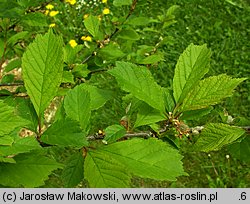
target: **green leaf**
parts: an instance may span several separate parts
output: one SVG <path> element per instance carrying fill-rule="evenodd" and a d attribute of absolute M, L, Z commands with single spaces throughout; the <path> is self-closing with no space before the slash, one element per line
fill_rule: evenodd
<path fill-rule="evenodd" d="M 22 138 L 18 136 L 17 136 L 13 138 L 14 140 L 14 141 L 11 146 L 0 146 L 0 155 L 5 156 L 17 155 L 17 154 L 29 152 L 33 150 L 37 150 L 42 148 L 41 147 L 40 145 L 34 137 L 26 137 Z"/>
<path fill-rule="evenodd" d="M 96 110 L 103 106 L 107 101 L 111 99 L 113 94 L 112 93 L 111 91 L 97 88 L 97 87 L 84 83 L 85 84 L 80 85 L 82 89 L 88 91 L 90 95 L 90 106 L 91 110 Z"/>
<path fill-rule="evenodd" d="M 245 132 L 243 129 L 220 123 L 210 123 L 205 126 L 200 135 L 200 136 L 194 146 L 195 150 L 207 152 L 220 149 L 224 146 L 229 144 L 233 142 L 243 135 Z"/>
<path fill-rule="evenodd" d="M 22 69 L 23 77 L 27 91 L 27 92 L 30 97 L 38 116 L 41 117 L 45 109 L 46 109 L 50 102 L 56 94 L 61 82 L 63 71 L 63 55 L 62 38 L 54 35 L 51 29 L 48 33 L 43 36 L 39 35 L 36 38 L 33 43 L 30 44 L 27 49 L 23 56 L 22 61 Z"/>
<path fill-rule="evenodd" d="M 115 77 L 118 82 L 124 91 L 130 92 L 137 98 L 145 102 L 152 107 L 160 111 L 161 112 L 165 112 L 164 100 L 163 95 L 163 91 L 161 87 L 155 82 L 153 77 L 149 70 L 145 67 L 137 66 L 133 64 L 126 62 L 117 62 L 115 68 L 109 71 L 108 72 Z"/>
<path fill-rule="evenodd" d="M 228 148 L 231 154 L 238 159 L 242 160 L 240 161 L 250 162 L 250 156 L 249 158 L 250 152 L 250 137 L 248 136 L 247 135 L 244 139 L 229 146 Z"/>
<path fill-rule="evenodd" d="M 17 59 L 15 59 L 9 62 L 6 66 L 4 70 L 6 72 L 8 72 L 16 68 L 22 67 L 21 66 L 21 61 L 18 57 Z"/>
<path fill-rule="evenodd" d="M 205 108 L 196 110 L 187 111 L 182 114 L 180 118 L 182 120 L 197 120 L 206 115 L 210 113 L 213 109 L 213 107 L 207 107 L 209 108 Z"/>
<path fill-rule="evenodd" d="M 126 167 L 126 171 L 136 176 L 144 178 L 149 178 L 159 180 L 164 180 L 175 181 L 177 177 L 183 175 L 187 175 L 183 170 L 181 159 L 183 158 L 176 150 L 166 143 L 157 139 L 151 138 L 146 140 L 142 139 L 133 139 L 115 143 L 104 146 L 97 151 L 100 152 L 107 158 L 107 156 L 114 159 L 118 161 Z M 110 173 L 112 176 L 112 170 Z"/>
<path fill-rule="evenodd" d="M 127 5 L 131 5 L 132 4 L 132 0 L 114 0 L 113 3 L 113 5 L 117 7 Z"/>
<path fill-rule="evenodd" d="M 6 136 L 1 136 L 0 139 L 0 145 L 7 146 L 9 146 L 13 144 L 14 140 L 12 137 L 5 135 Z M 0 154 L 1 156 L 1 152 Z"/>
<path fill-rule="evenodd" d="M 84 160 L 83 156 L 81 152 L 77 152 L 72 155 L 71 156 L 66 163 L 65 167 L 63 170 L 62 174 L 62 178 L 64 185 L 64 187 L 69 188 L 75 187 L 76 186 L 83 180 L 84 174 Z"/>
<path fill-rule="evenodd" d="M 83 78 L 87 77 L 90 72 L 88 69 L 88 68 L 87 64 L 78 64 L 76 65 L 75 65 L 72 71 L 73 75 L 76 77 L 82 78 L 83 76 Z"/>
<path fill-rule="evenodd" d="M 163 88 L 164 98 L 165 106 L 167 111 L 169 112 L 173 112 L 175 106 L 175 102 L 174 100 L 172 91 L 171 91 L 167 88 Z"/>
<path fill-rule="evenodd" d="M 155 64 L 159 62 L 164 60 L 163 55 L 161 54 L 155 54 L 151 55 L 143 59 L 138 61 L 139 64 Z"/>
<path fill-rule="evenodd" d="M 0 3 L 0 17 L 3 18 L 16 18 L 20 17 L 20 15 L 24 12 L 20 7 L 16 1 L 5 0 L 1 0 Z"/>
<path fill-rule="evenodd" d="M 133 18 L 129 18 L 127 24 L 134 26 L 144 26 L 150 23 L 151 21 L 151 19 L 146 17 L 135 17 Z"/>
<path fill-rule="evenodd" d="M 74 78 L 73 74 L 69 71 L 63 71 L 62 83 L 70 83 L 74 84 Z"/>
<path fill-rule="evenodd" d="M 24 154 L 16 156 L 15 159 L 16 163 L 12 164 L 13 163 L 2 163 L 0 166 L 0 184 L 5 186 L 16 187 L 27 187 L 31 188 L 34 187 L 38 187 L 44 185 L 44 181 L 48 179 L 48 177 L 51 173 L 53 171 L 59 168 L 62 168 L 62 165 L 51 159 L 47 157 L 40 155 L 36 155 L 35 153 L 32 153 L 28 154 Z"/>
<path fill-rule="evenodd" d="M 94 151 L 88 151 L 87 157 L 85 158 L 84 171 L 84 177 L 88 182 L 90 186 L 90 187 L 99 188 L 124 188 L 129 187 L 130 180 L 131 178 L 130 174 L 126 171 L 126 166 L 118 162 L 104 152 Z"/>
<path fill-rule="evenodd" d="M 7 42 L 8 46 L 14 46 L 19 40 L 23 40 L 25 38 L 29 35 L 29 32 L 27 31 L 21 31 L 23 32 L 19 32 L 14 35 L 13 35 L 9 38 Z"/>
<path fill-rule="evenodd" d="M 78 122 L 68 119 L 65 120 L 63 120 L 57 121 L 53 124 L 45 131 L 41 137 L 41 141 L 47 144 L 63 146 L 64 147 L 71 146 L 80 148 L 81 147 L 89 145 L 86 139 L 86 133 L 83 133 Z"/>
<path fill-rule="evenodd" d="M 126 134 L 126 130 L 123 126 L 119 125 L 110 125 L 112 126 L 109 126 L 104 130 L 105 134 L 105 138 L 103 139 L 109 143 L 115 142 L 117 140 L 121 138 Z"/>
<path fill-rule="evenodd" d="M 121 49 L 117 46 L 112 44 L 110 44 L 106 46 L 102 48 L 101 48 L 99 53 L 103 59 L 108 60 L 112 60 L 124 57 L 125 56 L 125 52 L 124 54 Z"/>
<path fill-rule="evenodd" d="M 209 68 L 209 62 L 211 54 L 211 50 L 207 49 L 206 45 L 198 46 L 191 44 L 186 48 L 186 50 L 180 56 L 176 66 L 175 71 L 173 82 L 173 88 L 175 101 L 180 104 L 191 90 L 195 87 L 199 80 L 208 72 Z"/>
<path fill-rule="evenodd" d="M 77 58 L 77 54 L 82 50 L 84 46 L 83 45 L 79 45 L 73 48 L 68 44 L 64 47 L 63 51 L 64 55 L 64 62 L 68 64 L 74 64 Z"/>
<path fill-rule="evenodd" d="M 30 26 L 39 27 L 43 27 L 48 26 L 47 20 L 47 16 L 40 12 L 38 12 L 32 13 L 34 12 L 26 14 L 22 17 L 21 22 L 22 22 L 27 25 Z"/>
<path fill-rule="evenodd" d="M 188 95 L 187 95 L 179 109 L 181 112 L 205 108 L 211 105 L 214 105 L 220 102 L 224 98 L 231 96 L 235 87 L 247 78 L 236 78 L 232 79 L 232 78 L 226 75 L 222 74 L 222 75 L 210 77 L 203 80 L 198 83 Z"/>
<path fill-rule="evenodd" d="M 89 92 L 85 90 L 80 86 L 76 86 L 75 88 L 67 92 L 67 94 L 64 101 L 64 106 L 66 114 L 72 119 L 78 121 L 80 124 L 82 129 L 86 132 L 89 124 L 90 115 L 91 111 L 90 104 L 90 96 Z"/>
<path fill-rule="evenodd" d="M 161 114 L 158 110 L 154 109 L 145 103 L 143 103 L 139 108 L 139 112 L 138 112 L 136 121 L 134 125 L 134 127 L 140 127 L 138 126 L 148 125 L 161 121 L 166 120 L 166 118 L 162 112 Z"/>
<path fill-rule="evenodd" d="M 84 24 L 89 33 L 94 37 L 96 37 L 99 35 L 100 29 L 99 31 L 100 22 L 98 18 L 98 17 L 91 15 L 89 17 L 84 20 Z"/>
<path fill-rule="evenodd" d="M 16 114 L 22 118 L 26 120 L 27 120 L 27 125 L 26 123 L 25 127 L 34 132 L 38 131 L 37 130 L 38 122 L 38 118 L 34 108 L 29 98 L 22 98 L 18 97 L 14 98 L 10 97 L 5 100 L 6 101 L 4 102 L 13 107 L 16 107 Z"/>
<path fill-rule="evenodd" d="M 117 37 L 125 40 L 134 40 L 132 41 L 136 40 L 139 40 L 140 38 L 139 34 L 133 29 L 131 28 L 129 29 L 123 29 L 118 33 Z"/>
<path fill-rule="evenodd" d="M 0 155 L 0 164 L 1 162 L 6 163 L 16 163 L 14 159 L 13 158 L 9 158 L 1 157 Z"/>
<path fill-rule="evenodd" d="M 2 136 L 9 133 L 14 130 L 14 129 L 20 127 L 24 127 L 27 123 L 28 125 L 28 121 L 14 114 L 14 110 L 15 111 L 13 107 L 9 106 L 2 101 L 0 99 L 0 136 Z"/>

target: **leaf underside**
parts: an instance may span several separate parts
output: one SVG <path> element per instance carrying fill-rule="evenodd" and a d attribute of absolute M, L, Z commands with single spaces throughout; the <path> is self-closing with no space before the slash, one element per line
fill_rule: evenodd
<path fill-rule="evenodd" d="M 204 129 L 202 131 L 197 141 L 194 146 L 195 150 L 207 152 L 215 150 L 215 151 L 220 149 L 224 146 L 233 142 L 243 135 L 245 132 L 243 129 L 224 124 L 218 123 L 211 123 L 206 125 Z"/>

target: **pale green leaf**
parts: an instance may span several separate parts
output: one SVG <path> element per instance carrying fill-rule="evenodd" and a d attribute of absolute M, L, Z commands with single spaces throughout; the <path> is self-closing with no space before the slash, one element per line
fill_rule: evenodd
<path fill-rule="evenodd" d="M 13 107 L 9 106 L 2 101 L 0 99 L 0 136 L 2 136 L 9 133 L 14 130 L 14 129 L 19 127 L 23 127 L 28 124 L 28 121 L 16 115 L 15 115 L 14 111 L 15 111 Z"/>
<path fill-rule="evenodd" d="M 17 155 L 17 154 L 29 152 L 33 150 L 37 150 L 41 149 L 41 147 L 40 145 L 34 137 L 26 137 L 22 138 L 18 136 L 14 137 L 13 136 L 14 141 L 11 146 L 0 146 L 0 155 L 5 156 Z"/>
<path fill-rule="evenodd" d="M 134 127 L 138 127 L 140 126 L 152 124 L 157 122 L 162 121 L 167 119 L 164 115 L 164 114 L 159 112 L 158 110 L 154 109 L 145 103 L 143 103 L 139 108 L 139 110 L 137 116 L 136 123 L 135 121 Z"/>
<path fill-rule="evenodd" d="M 63 71 L 62 83 L 70 83 L 74 84 L 74 78 L 73 74 L 69 71 Z"/>
<path fill-rule="evenodd" d="M 191 44 L 186 48 L 186 50 L 180 56 L 176 66 L 175 71 L 173 82 L 173 86 L 174 96 L 176 103 L 181 103 L 187 95 L 204 75 L 208 72 L 209 68 L 209 62 L 211 54 L 211 50 L 207 49 L 206 45 L 198 46 Z"/>
<path fill-rule="evenodd" d="M 98 36 L 100 31 L 99 30 L 100 22 L 98 18 L 98 17 L 91 15 L 89 17 L 84 20 L 84 24 L 89 33 L 94 37 L 97 37 Z"/>
<path fill-rule="evenodd" d="M 90 105 L 90 96 L 89 92 L 85 90 L 80 86 L 76 86 L 75 88 L 67 92 L 67 94 L 64 101 L 64 106 L 66 114 L 72 119 L 73 119 L 79 122 L 83 130 L 83 131 L 87 131 L 87 130 L 89 123 L 91 110 Z"/>
<path fill-rule="evenodd" d="M 59 168 L 62 168 L 62 165 L 51 159 L 47 157 L 40 155 L 36 155 L 35 153 L 31 153 L 29 154 L 24 154 L 16 156 L 15 159 L 16 163 L 2 163 L 0 166 L 0 184 L 5 186 L 16 187 L 38 187 L 44 185 L 44 181 L 48 179 L 48 177 L 52 172 L 53 171 Z"/>
<path fill-rule="evenodd" d="M 132 0 L 114 0 L 113 3 L 113 5 L 117 7 L 127 5 L 131 5 L 132 4 Z"/>
<path fill-rule="evenodd" d="M 85 84 L 79 85 L 83 88 L 81 89 L 88 91 L 90 95 L 90 106 L 91 110 L 96 110 L 103 106 L 107 101 L 111 99 L 113 94 L 112 93 L 111 91 L 97 88 L 97 87 L 84 83 Z"/>
<path fill-rule="evenodd" d="M 137 98 L 145 102 L 152 107 L 160 111 L 161 112 L 165 112 L 164 100 L 163 95 L 163 91 L 161 87 L 155 82 L 153 77 L 149 70 L 145 67 L 139 66 L 126 62 L 117 62 L 115 68 L 109 71 L 110 74 L 114 76 L 120 85 L 125 91 L 129 92 Z"/>
<path fill-rule="evenodd" d="M 82 131 L 78 122 L 68 119 L 64 120 L 61 120 L 57 121 L 53 124 L 45 131 L 41 137 L 41 141 L 47 144 L 56 145 L 67 147 L 68 146 L 79 147 L 87 146 L 88 144 L 86 138 L 86 133 L 82 132 Z"/>
<path fill-rule="evenodd" d="M 160 140 L 154 138 L 146 139 L 133 139 L 115 143 L 105 146 L 97 151 L 102 153 L 103 155 L 108 156 L 118 161 L 127 167 L 127 171 L 134 175 L 144 178 L 149 178 L 159 180 L 164 180 L 175 181 L 177 177 L 183 175 L 187 175 L 183 170 L 181 159 L 184 158 L 179 154 L 177 150 L 173 148 L 168 144 Z M 112 174 L 112 172 L 109 173 Z"/>
<path fill-rule="evenodd" d="M 222 74 L 222 75 L 210 77 L 203 80 L 198 83 L 189 93 L 184 100 L 183 103 L 179 109 L 182 112 L 190 110 L 193 110 L 205 108 L 211 105 L 214 105 L 218 103 L 223 99 L 232 95 L 233 91 L 236 87 L 238 85 L 243 81 L 246 79 L 244 78 L 232 78 L 226 75 Z"/>
<path fill-rule="evenodd" d="M 19 40 L 23 40 L 25 38 L 29 35 L 29 32 L 27 31 L 21 31 L 23 32 L 19 32 L 14 35 L 13 35 L 7 40 L 7 44 L 10 46 L 14 46 L 17 42 L 18 43 Z"/>
<path fill-rule="evenodd" d="M 188 111 L 184 112 L 183 113 L 180 117 L 181 120 L 197 120 L 206 115 L 210 113 L 213 109 L 214 108 L 210 106 L 210 107 L 205 108 L 201 109 Z"/>
<path fill-rule="evenodd" d="M 125 166 L 119 162 L 118 162 L 104 152 L 94 151 L 88 151 L 87 157 L 85 158 L 84 169 L 84 177 L 88 182 L 90 186 L 90 187 L 101 188 L 124 188 L 129 187 L 129 185 L 131 177 L 127 170 L 126 171 L 126 166 Z"/>
<path fill-rule="evenodd" d="M 245 132 L 243 129 L 236 127 L 220 123 L 211 123 L 206 125 L 204 129 L 202 131 L 197 141 L 194 146 L 195 150 L 207 152 L 221 149 L 224 146 L 229 144 L 233 142 L 243 135 Z"/>
<path fill-rule="evenodd" d="M 169 112 L 173 112 L 175 106 L 175 102 L 174 100 L 172 91 L 171 91 L 167 88 L 163 88 L 164 98 L 165 106 L 167 111 Z"/>
<path fill-rule="evenodd" d="M 236 142 L 228 147 L 229 150 L 232 155 L 238 159 L 242 160 L 240 161 L 250 162 L 250 137 L 248 136 L 247 135 L 244 139 L 238 142 Z"/>
<path fill-rule="evenodd" d="M 14 159 L 13 158 L 3 157 L 0 156 L 0 163 L 2 162 L 5 163 L 16 163 Z M 1 165 L 2 164 L 0 164 L 0 165 Z"/>
<path fill-rule="evenodd" d="M 75 187 L 76 186 L 83 180 L 84 174 L 84 160 L 83 156 L 81 152 L 77 152 L 70 156 L 70 157 L 66 163 L 62 173 L 62 179 L 64 183 L 64 187 L 69 188 Z"/>
<path fill-rule="evenodd" d="M 145 17 L 140 16 L 142 17 L 138 17 L 130 18 L 128 19 L 127 24 L 134 26 L 144 26 L 150 23 L 152 19 Z"/>
<path fill-rule="evenodd" d="M 109 126 L 104 130 L 105 134 L 105 138 L 103 139 L 109 143 L 115 142 L 117 140 L 121 138 L 126 134 L 126 130 L 123 126 L 119 125 L 110 125 L 112 126 Z"/>
<path fill-rule="evenodd" d="M 61 82 L 63 71 L 63 55 L 62 38 L 55 36 L 51 30 L 43 36 L 39 35 L 36 38 L 33 43 L 30 44 L 27 49 L 23 56 L 22 61 L 22 70 L 25 86 L 33 104 L 38 116 L 40 117 L 51 101 L 56 94 Z"/>

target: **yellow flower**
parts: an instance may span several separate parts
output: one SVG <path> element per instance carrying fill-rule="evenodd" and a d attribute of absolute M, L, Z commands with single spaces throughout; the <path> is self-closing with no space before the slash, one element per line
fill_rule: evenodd
<path fill-rule="evenodd" d="M 87 41 L 91 42 L 92 40 L 93 39 L 89 36 L 83 36 L 82 35 L 81 40 L 86 41 Z"/>
<path fill-rule="evenodd" d="M 60 11 L 52 11 L 48 14 L 52 17 L 56 16 L 59 12 Z"/>
<path fill-rule="evenodd" d="M 71 3 L 69 4 L 74 5 L 76 2 L 76 0 L 65 0 L 66 3 Z"/>
<path fill-rule="evenodd" d="M 46 7 L 46 9 L 51 10 L 55 7 L 51 4 L 48 4 Z"/>
<path fill-rule="evenodd" d="M 107 0 L 102 0 L 102 3 L 107 3 Z"/>
<path fill-rule="evenodd" d="M 46 10 L 45 13 L 45 15 L 48 15 L 49 14 L 49 10 Z"/>
<path fill-rule="evenodd" d="M 48 26 L 51 28 L 52 28 L 56 26 L 56 25 L 57 24 L 53 23 Z"/>
<path fill-rule="evenodd" d="M 78 45 L 76 41 L 74 40 L 70 40 L 69 43 L 72 48 L 76 47 Z"/>
<path fill-rule="evenodd" d="M 89 14 L 85 14 L 83 17 L 84 19 L 88 18 Z"/>
<path fill-rule="evenodd" d="M 103 14 L 106 15 L 110 13 L 110 10 L 107 8 L 106 8 L 103 10 Z"/>

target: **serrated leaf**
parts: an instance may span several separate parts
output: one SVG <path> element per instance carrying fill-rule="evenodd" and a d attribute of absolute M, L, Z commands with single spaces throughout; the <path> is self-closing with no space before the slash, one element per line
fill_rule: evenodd
<path fill-rule="evenodd" d="M 84 24 L 89 33 L 94 37 L 97 37 L 98 36 L 100 31 L 99 30 L 100 22 L 98 18 L 98 17 L 91 15 L 89 17 L 84 20 Z"/>
<path fill-rule="evenodd" d="M 247 135 L 244 139 L 229 146 L 228 148 L 231 154 L 238 159 L 242 160 L 240 161 L 250 162 L 250 137 L 248 136 Z"/>
<path fill-rule="evenodd" d="M 29 154 L 24 154 L 16 156 L 15 159 L 16 163 L 12 164 L 13 163 L 2 163 L 0 166 L 0 184 L 5 186 L 18 187 L 38 187 L 44 185 L 44 181 L 48 179 L 48 177 L 51 173 L 53 171 L 59 168 L 62 168 L 62 165 L 51 159 L 47 157 L 40 155 L 36 155 L 35 153 L 31 153 Z"/>
<path fill-rule="evenodd" d="M 63 55 L 62 38 L 55 36 L 51 30 L 43 36 L 39 35 L 36 38 L 33 43 L 30 44 L 27 49 L 23 56 L 22 61 L 22 70 L 25 86 L 33 104 L 38 116 L 40 117 L 51 101 L 56 94 L 61 82 L 63 71 Z"/>
<path fill-rule="evenodd" d="M 53 124 L 45 131 L 41 137 L 41 141 L 47 144 L 63 146 L 64 147 L 71 146 L 80 148 L 81 147 L 89 145 L 86 139 L 86 133 L 82 132 L 82 131 L 78 122 L 68 119 L 65 120 L 61 120 L 57 121 Z"/>
<path fill-rule="evenodd" d="M 90 187 L 101 188 L 124 188 L 129 187 L 130 180 L 131 178 L 130 174 L 126 171 L 126 166 L 118 162 L 104 152 L 94 151 L 88 151 L 87 157 L 85 158 L 84 171 L 84 177 L 88 182 L 90 186 Z"/>
<path fill-rule="evenodd" d="M 187 95 L 204 75 L 208 72 L 209 68 L 209 62 L 211 54 L 211 50 L 207 49 L 206 45 L 198 46 L 191 44 L 186 48 L 186 49 L 180 56 L 178 61 L 176 65 L 174 77 L 173 82 L 173 86 L 174 96 L 176 103 L 181 103 Z"/>
<path fill-rule="evenodd" d="M 17 136 L 13 138 L 14 140 L 14 141 L 11 146 L 0 146 L 0 155 L 3 156 L 7 156 L 16 155 L 22 153 L 31 152 L 29 151 L 41 149 L 41 147 L 37 141 L 34 137 L 26 137 L 22 138 L 18 136 Z"/>
<path fill-rule="evenodd" d="M 233 142 L 243 135 L 245 132 L 243 129 L 220 123 L 210 123 L 205 126 L 200 135 L 200 136 L 194 146 L 195 150 L 207 152 L 221 149 L 224 146 L 229 144 Z"/>
<path fill-rule="evenodd" d="M 122 29 L 117 35 L 117 37 L 125 40 L 134 40 L 132 41 L 137 40 L 141 39 L 140 38 L 140 35 L 133 29 L 132 28 L 128 29 Z"/>
<path fill-rule="evenodd" d="M 83 130 L 83 131 L 87 131 L 87 128 L 89 124 L 90 115 L 91 111 L 90 104 L 90 96 L 89 92 L 85 90 L 80 86 L 76 86 L 75 88 L 67 92 L 67 94 L 64 101 L 64 106 L 66 114 L 72 119 L 78 121 L 80 124 Z"/>
<path fill-rule="evenodd" d="M 117 7 L 127 5 L 131 5 L 132 4 L 132 0 L 114 0 L 113 3 L 113 5 Z"/>
<path fill-rule="evenodd" d="M 9 133 L 16 128 L 20 127 L 24 127 L 27 123 L 28 125 L 28 121 L 14 114 L 14 110 L 15 111 L 13 107 L 9 106 L 2 101 L 0 99 L 0 136 L 2 136 Z"/>
<path fill-rule="evenodd" d="M 130 92 L 137 98 L 145 102 L 152 107 L 160 111 L 161 112 L 165 112 L 164 100 L 163 95 L 163 91 L 161 87 L 155 82 L 153 77 L 149 70 L 145 67 L 139 66 L 137 66 L 131 63 L 125 62 L 117 62 L 115 68 L 109 71 L 108 72 L 115 77 L 118 82 L 124 91 Z"/>
<path fill-rule="evenodd" d="M 140 126 L 152 124 L 161 121 L 166 120 L 166 118 L 163 113 L 161 113 L 157 110 L 151 107 L 145 103 L 143 103 L 139 108 L 139 110 L 137 116 L 136 123 L 135 121 L 134 127 L 138 127 Z"/>
<path fill-rule="evenodd" d="M 200 81 L 198 85 L 194 87 L 194 88 L 187 96 L 184 100 L 182 105 L 180 106 L 179 110 L 182 112 L 190 110 L 193 110 L 205 108 L 211 105 L 214 105 L 220 102 L 224 98 L 228 97 L 232 95 L 233 91 L 236 87 L 238 85 L 243 81 L 246 79 L 244 78 L 236 78 L 232 79 L 232 78 L 226 75 L 222 74 L 222 75 L 210 77 Z"/>
<path fill-rule="evenodd" d="M 84 174 L 84 160 L 83 156 L 81 152 L 77 152 L 72 155 L 71 156 L 66 163 L 62 173 L 62 179 L 64 183 L 64 187 L 69 188 L 75 187 L 76 186 L 83 180 Z"/>
<path fill-rule="evenodd" d="M 177 177 L 183 175 L 187 175 L 183 170 L 181 159 L 184 158 L 179 154 L 177 150 L 173 149 L 170 145 L 157 139 L 151 138 L 146 140 L 142 139 L 133 139 L 115 143 L 105 146 L 99 149 L 98 152 L 102 152 L 103 155 L 108 156 L 118 161 L 127 167 L 127 171 L 134 175 L 144 178 L 149 178 L 159 180 L 164 180 L 175 181 Z M 112 174 L 112 172 L 109 173 Z"/>
<path fill-rule="evenodd" d="M 81 85 L 82 89 L 88 91 L 90 95 L 90 106 L 91 110 L 96 110 L 103 106 L 106 102 L 112 98 L 112 92 L 108 90 L 100 89 L 94 86 L 85 83 Z"/>
<path fill-rule="evenodd" d="M 109 143 L 115 142 L 117 140 L 121 138 L 126 134 L 126 130 L 123 126 L 119 125 L 110 125 L 112 126 L 109 126 L 104 130 L 105 134 L 105 138 L 103 139 Z"/>

